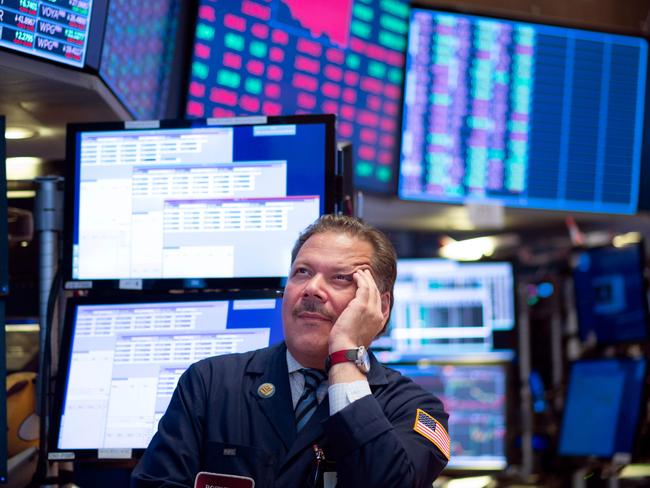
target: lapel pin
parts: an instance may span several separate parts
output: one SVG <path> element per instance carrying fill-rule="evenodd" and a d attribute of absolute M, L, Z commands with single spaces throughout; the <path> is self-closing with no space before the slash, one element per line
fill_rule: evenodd
<path fill-rule="evenodd" d="M 274 395 L 275 391 L 275 387 L 273 384 L 269 383 L 264 383 L 258 387 L 258 395 L 263 398 L 269 398 Z"/>

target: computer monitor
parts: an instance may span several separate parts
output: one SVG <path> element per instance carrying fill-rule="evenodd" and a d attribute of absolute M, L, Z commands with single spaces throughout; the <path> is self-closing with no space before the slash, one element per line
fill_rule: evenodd
<path fill-rule="evenodd" d="M 176 68 L 182 62 L 175 58 L 175 52 L 181 49 L 179 36 L 183 35 L 184 23 L 191 24 L 185 17 L 186 8 L 196 15 L 195 8 L 189 6 L 195 2 L 185 2 L 177 0 L 158 0 L 154 2 L 135 2 L 131 0 L 111 0 L 109 4 L 102 48 L 99 75 L 123 104 L 136 119 L 156 119 L 174 115 L 166 115 L 170 105 L 177 114 L 178 106 L 168 102 L 168 98 L 176 97 L 174 83 L 175 73 L 184 70 Z"/>
<path fill-rule="evenodd" d="M 233 0 L 199 0 L 186 108 L 187 117 L 230 116 L 234 115 L 296 113 L 337 113 L 339 138 L 353 143 L 355 166 L 355 187 L 365 191 L 394 193 L 403 73 L 409 6 L 406 0 L 367 1 L 363 0 L 320 0 L 298 1 L 271 0 L 264 2 Z"/>
<path fill-rule="evenodd" d="M 572 364 L 565 404 L 558 447 L 558 452 L 561 456 L 611 458 L 618 454 L 632 455 L 637 427 L 639 421 L 646 379 L 646 359 L 599 359 L 578 361 Z"/>
<path fill-rule="evenodd" d="M 4 0 L 0 5 L 0 48 L 11 50 L 78 68 L 89 66 L 97 69 L 101 48 L 107 4 L 108 0 L 66 0 L 62 1 L 32 0 Z"/>
<path fill-rule="evenodd" d="M 605 345 L 617 343 L 646 341 L 649 336 L 648 307 L 644 274 L 645 266 L 644 242 L 643 241 L 618 247 L 610 246 L 584 250 L 574 257 L 573 276 L 580 339 L 585 342 Z"/>
<path fill-rule="evenodd" d="M 389 356 L 394 360 L 410 360 L 430 355 L 487 352 L 493 349 L 495 331 L 507 331 L 515 326 L 515 289 L 512 263 L 506 262 L 485 262 L 465 263 L 441 259 L 425 259 L 398 259 L 397 277 L 394 289 L 394 305 L 387 333 L 374 341 L 373 348 L 390 352 Z"/>
<path fill-rule="evenodd" d="M 506 437 L 507 417 L 506 392 L 508 363 L 499 362 L 465 363 L 451 359 L 447 361 L 427 362 L 422 365 L 388 365 L 411 379 L 427 391 L 440 398 L 449 414 L 449 433 L 451 440 L 451 457 L 447 469 L 458 470 L 496 470 L 505 468 L 507 464 L 507 446 Z"/>
<path fill-rule="evenodd" d="M 265 117 L 96 124 L 71 124 L 68 129 L 67 147 L 70 171 L 66 179 L 66 214 L 65 251 L 67 280 L 78 281 L 73 286 L 133 286 L 169 288 L 174 287 L 256 288 L 279 287 L 289 271 L 291 249 L 300 232 L 321 215 L 333 211 L 335 154 L 334 115 L 303 115 L 284 117 Z"/>
<path fill-rule="evenodd" d="M 648 41 L 643 37 L 556 26 L 548 24 L 414 7 L 411 11 L 406 67 L 400 164 L 399 194 L 402 199 L 449 203 L 495 203 L 510 207 L 623 214 L 636 213 L 639 193 L 646 90 Z"/>
<path fill-rule="evenodd" d="M 130 457 L 145 449 L 156 430 L 158 422 L 165 411 L 181 374 L 193 363 L 207 357 L 262 348 L 282 341 L 281 298 L 279 293 L 270 291 L 226 294 L 179 294 L 154 297 L 142 296 L 119 300 L 115 298 L 95 299 L 84 297 L 70 299 L 67 305 L 50 444 L 52 452 L 70 452 L 81 458 Z"/>

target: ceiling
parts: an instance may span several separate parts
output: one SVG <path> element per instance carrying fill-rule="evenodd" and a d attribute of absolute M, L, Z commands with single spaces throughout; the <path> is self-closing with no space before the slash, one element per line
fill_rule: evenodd
<path fill-rule="evenodd" d="M 5 115 L 7 126 L 19 126 L 36 130 L 36 135 L 28 140 L 7 140 L 7 157 L 34 157 L 43 159 L 46 167 L 56 174 L 63 174 L 63 161 L 65 157 L 65 126 L 69 122 L 111 121 L 132 119 L 128 112 L 97 76 L 71 68 L 59 66 L 46 61 L 37 60 L 0 51 L 0 115 Z"/>

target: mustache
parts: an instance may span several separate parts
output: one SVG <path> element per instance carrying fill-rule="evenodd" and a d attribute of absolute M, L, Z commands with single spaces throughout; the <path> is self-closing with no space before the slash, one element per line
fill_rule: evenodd
<path fill-rule="evenodd" d="M 323 305 L 319 302 L 315 300 L 311 299 L 302 299 L 295 307 L 292 313 L 294 317 L 304 312 L 312 313 L 316 313 L 325 317 L 333 321 L 335 318 L 331 313 L 327 311 Z"/>

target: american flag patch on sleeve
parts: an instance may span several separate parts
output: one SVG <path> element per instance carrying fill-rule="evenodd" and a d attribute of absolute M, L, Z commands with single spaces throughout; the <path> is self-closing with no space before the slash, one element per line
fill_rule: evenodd
<path fill-rule="evenodd" d="M 413 427 L 413 431 L 417 432 L 429 440 L 445 455 L 448 460 L 450 459 L 450 438 L 444 427 L 433 417 L 420 409 L 417 409 L 415 422 Z"/>

